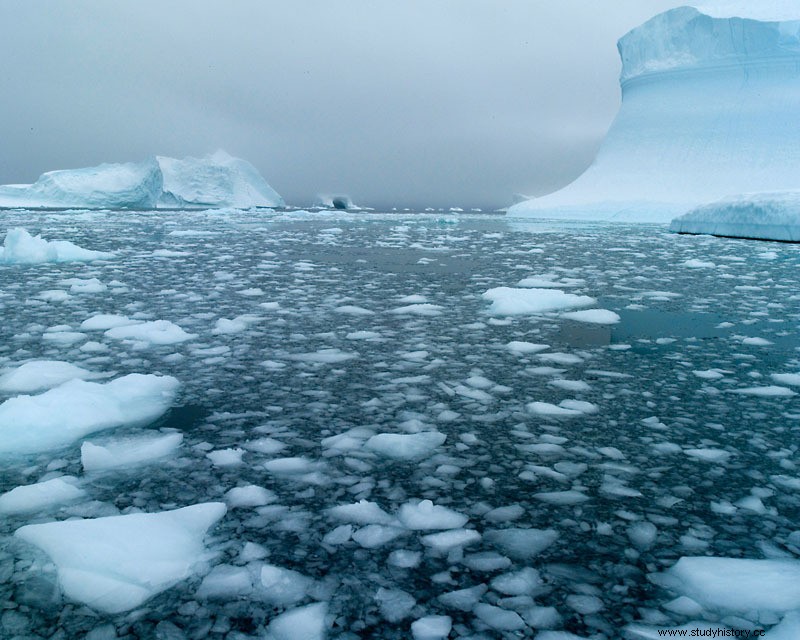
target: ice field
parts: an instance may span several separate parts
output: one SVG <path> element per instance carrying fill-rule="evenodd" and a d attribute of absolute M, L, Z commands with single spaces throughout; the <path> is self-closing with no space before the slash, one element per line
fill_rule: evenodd
<path fill-rule="evenodd" d="M 204 212 L 0 212 L 0 237 L 13 230 L 0 261 L 0 601 L 0 638 L 110 638 L 315 640 L 319 638 L 449 638 L 657 638 L 659 629 L 765 629 L 772 640 L 800 636 L 800 473 L 796 434 L 800 426 L 799 245 L 670 234 L 665 226 L 509 220 L 495 215 L 242 212 L 228 209 Z"/>

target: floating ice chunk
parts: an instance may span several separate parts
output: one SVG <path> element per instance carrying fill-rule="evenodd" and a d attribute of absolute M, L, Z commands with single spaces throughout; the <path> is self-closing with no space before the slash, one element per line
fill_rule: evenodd
<path fill-rule="evenodd" d="M 469 520 L 467 516 L 442 506 L 435 505 L 429 500 L 423 500 L 417 503 L 409 502 L 404 504 L 399 508 L 398 518 L 402 525 L 409 529 L 419 530 L 454 529 L 462 527 Z"/>
<path fill-rule="evenodd" d="M 265 462 L 263 466 L 268 471 L 277 475 L 286 475 L 288 476 L 306 474 L 314 471 L 317 467 L 313 460 L 303 457 L 287 457 L 285 458 L 278 458 Z"/>
<path fill-rule="evenodd" d="M 356 331 L 347 333 L 345 337 L 349 340 L 377 340 L 381 338 L 381 334 L 377 332 L 373 331 Z"/>
<path fill-rule="evenodd" d="M 432 454 L 434 450 L 445 442 L 447 435 L 434 431 L 412 434 L 399 434 L 383 433 L 370 437 L 363 446 L 368 449 L 386 457 L 397 460 L 406 460 L 425 457 Z"/>
<path fill-rule="evenodd" d="M 380 588 L 375 596 L 375 600 L 379 603 L 381 613 L 386 620 L 392 623 L 398 622 L 404 619 L 410 615 L 411 611 L 416 604 L 416 600 L 407 592 L 397 589 L 390 589 Z"/>
<path fill-rule="evenodd" d="M 113 314 L 97 314 L 81 322 L 80 329 L 84 331 L 102 330 L 105 331 L 112 328 L 140 323 L 141 321 L 133 320 L 125 316 Z"/>
<path fill-rule="evenodd" d="M 533 558 L 552 545 L 559 537 L 558 532 L 552 529 L 537 529 L 509 528 L 508 529 L 490 530 L 485 532 L 486 540 L 514 559 L 524 561 Z"/>
<path fill-rule="evenodd" d="M 596 596 L 588 595 L 576 595 L 574 594 L 566 597 L 566 604 L 571 608 L 582 615 L 590 615 L 598 612 L 603 609 L 603 603 L 601 599 Z"/>
<path fill-rule="evenodd" d="M 117 326 L 106 331 L 104 335 L 110 338 L 120 340 L 129 340 L 147 343 L 151 345 L 172 345 L 196 338 L 198 334 L 191 334 L 186 332 L 179 326 L 167 320 L 157 320 L 130 325 Z"/>
<path fill-rule="evenodd" d="M 182 442 L 183 436 L 180 432 L 162 435 L 120 439 L 100 445 L 87 441 L 81 445 L 81 462 L 85 471 L 97 471 L 150 462 L 170 455 L 175 452 Z"/>
<path fill-rule="evenodd" d="M 302 362 L 307 362 L 325 364 L 334 364 L 347 361 L 356 358 L 358 354 L 342 351 L 336 348 L 327 348 L 314 352 L 297 354 L 289 356 L 289 359 Z"/>
<path fill-rule="evenodd" d="M 758 337 L 747 337 L 742 340 L 742 344 L 753 346 L 768 346 L 774 343 L 764 338 Z"/>
<path fill-rule="evenodd" d="M 513 596 L 522 595 L 533 595 L 539 591 L 544 584 L 537 570 L 529 567 L 525 567 L 519 571 L 503 574 L 493 579 L 490 584 L 491 588 L 500 593 Z"/>
<path fill-rule="evenodd" d="M 86 338 L 85 334 L 79 332 L 67 331 L 52 331 L 44 333 L 42 337 L 43 341 L 60 345 L 69 346 Z"/>
<path fill-rule="evenodd" d="M 772 374 L 771 376 L 774 381 L 783 384 L 794 386 L 800 386 L 800 373 L 784 373 L 782 374 Z"/>
<path fill-rule="evenodd" d="M 394 518 L 382 509 L 377 503 L 362 500 L 354 504 L 336 506 L 328 509 L 327 512 L 330 517 L 345 522 L 362 525 L 371 524 L 390 524 L 394 522 Z"/>
<path fill-rule="evenodd" d="M 473 571 L 480 572 L 492 572 L 510 567 L 513 562 L 507 557 L 494 552 L 478 552 L 466 556 L 462 559 L 462 563 Z"/>
<path fill-rule="evenodd" d="M 549 403 L 536 401 L 528 403 L 526 407 L 529 412 L 535 415 L 554 417 L 575 417 L 584 415 L 586 412 L 574 408 L 564 407 L 562 401 L 561 406 Z"/>
<path fill-rule="evenodd" d="M 357 530 L 352 536 L 352 539 L 361 546 L 368 549 L 372 549 L 380 547 L 390 542 L 400 536 L 407 532 L 403 529 L 398 527 L 375 524 L 371 524 Z"/>
<path fill-rule="evenodd" d="M 568 391 L 581 392 L 589 391 L 592 387 L 584 381 L 578 380 L 557 379 L 549 381 L 549 384 Z"/>
<path fill-rule="evenodd" d="M 537 355 L 538 359 L 546 362 L 550 362 L 561 365 L 570 365 L 579 364 L 583 362 L 582 358 L 574 354 L 555 352 L 554 353 L 542 354 Z M 560 371 L 556 370 L 551 373 L 563 373 Z"/>
<path fill-rule="evenodd" d="M 715 263 L 709 261 L 705 261 L 697 259 L 688 259 L 682 263 L 683 266 L 691 268 L 712 268 L 716 267 Z"/>
<path fill-rule="evenodd" d="M 84 249 L 68 241 L 48 241 L 39 236 L 32 236 L 25 228 L 14 228 L 7 231 L 3 247 L 0 251 L 0 263 L 13 264 L 34 264 L 52 262 L 89 261 L 114 258 L 114 253 L 95 251 Z"/>
<path fill-rule="evenodd" d="M 88 370 L 74 365 L 67 362 L 50 360 L 41 360 L 26 363 L 0 376 L 0 391 L 12 393 L 28 393 L 51 388 L 73 379 L 89 379 L 98 376 Z"/>
<path fill-rule="evenodd" d="M 737 389 L 730 391 L 733 393 L 758 396 L 763 397 L 788 397 L 796 395 L 796 393 L 787 387 L 777 386 L 771 385 L 773 386 L 762 386 Z"/>
<path fill-rule="evenodd" d="M 230 508 L 247 507 L 256 507 L 265 505 L 275 501 L 277 497 L 275 493 L 263 487 L 256 485 L 247 485 L 230 489 L 225 495 L 225 500 Z"/>
<path fill-rule="evenodd" d="M 391 552 L 387 561 L 392 566 L 403 568 L 414 568 L 420 565 L 422 556 L 421 552 L 402 549 L 398 549 Z"/>
<path fill-rule="evenodd" d="M 215 566 L 204 578 L 197 591 L 197 597 L 202 600 L 231 600 L 248 595 L 254 590 L 250 574 L 247 568 L 224 564 Z"/>
<path fill-rule="evenodd" d="M 238 318 L 231 319 L 223 318 L 219 318 L 211 332 L 214 334 L 233 334 L 242 332 L 246 330 L 248 326 L 247 322 Z"/>
<path fill-rule="evenodd" d="M 191 575 L 195 566 L 207 556 L 203 541 L 206 531 L 225 515 L 226 507 L 221 503 L 204 503 L 170 511 L 146 514 L 140 513 L 108 517 L 28 525 L 17 530 L 14 535 L 39 547 L 48 554 L 57 567 L 60 585 L 67 597 L 106 613 L 118 613 L 132 609 Z"/>
<path fill-rule="evenodd" d="M 590 297 L 566 293 L 555 289 L 533 289 L 502 287 L 490 289 L 481 296 L 492 303 L 488 312 L 493 315 L 520 315 L 539 314 L 589 306 L 595 304 L 596 300 Z"/>
<path fill-rule="evenodd" d="M 335 312 L 344 314 L 357 316 L 374 315 L 374 312 L 365 308 L 353 305 L 342 305 L 334 309 Z"/>
<path fill-rule="evenodd" d="M 654 581 L 694 600 L 707 609 L 744 615 L 754 611 L 771 612 L 781 614 L 800 608 L 800 560 L 764 560 L 715 557 L 683 557 L 672 567 L 662 574 L 654 576 Z"/>
<path fill-rule="evenodd" d="M 414 640 L 446 640 L 449 636 L 452 626 L 452 620 L 449 616 L 431 615 L 419 619 L 412 623 L 411 627 L 412 635 Z"/>
<path fill-rule="evenodd" d="M 327 605 L 323 603 L 315 603 L 306 606 L 290 610 L 274 618 L 267 628 L 267 634 L 265 640 L 324 640 L 326 635 L 326 623 Z"/>
<path fill-rule="evenodd" d="M 632 523 L 627 530 L 628 537 L 637 549 L 644 550 L 650 548 L 655 541 L 657 536 L 657 529 L 655 525 L 649 522 L 643 521 Z"/>
<path fill-rule="evenodd" d="M 210 451 L 206 455 L 214 466 L 223 467 L 238 466 L 243 464 L 242 457 L 244 453 L 244 450 L 240 448 L 227 448 L 218 450 Z"/>
<path fill-rule="evenodd" d="M 413 304 L 395 308 L 391 310 L 392 313 L 400 315 L 436 316 L 441 315 L 443 307 L 439 305 L 424 303 Z"/>
<path fill-rule="evenodd" d="M 497 523 L 513 521 L 521 517 L 525 513 L 525 509 L 520 505 L 516 504 L 497 508 L 496 508 L 489 511 L 482 516 L 488 522 Z"/>
<path fill-rule="evenodd" d="M 478 618 L 491 627 L 499 631 L 515 631 L 525 629 L 526 625 L 522 618 L 515 612 L 484 603 L 479 603 L 474 607 L 474 612 Z"/>
<path fill-rule="evenodd" d="M 714 368 L 709 370 L 697 370 L 693 371 L 694 375 L 702 379 L 713 380 L 723 378 L 724 374 Z"/>
<path fill-rule="evenodd" d="M 550 346 L 545 344 L 534 343 L 523 341 L 511 341 L 506 346 L 512 353 L 521 354 L 537 353 L 550 348 Z"/>
<path fill-rule="evenodd" d="M 106 291 L 108 287 L 96 278 L 85 279 L 77 278 L 71 278 L 60 281 L 60 285 L 65 286 L 70 286 L 70 293 L 76 294 L 83 293 L 100 293 Z"/>
<path fill-rule="evenodd" d="M 168 376 L 130 374 L 104 384 L 72 380 L 39 395 L 32 396 L 24 395 L 9 399 L 0 405 L 0 453 L 32 453 L 63 446 L 91 433 L 123 426 L 145 425 L 164 414 L 174 401 L 179 385 L 175 378 Z"/>
<path fill-rule="evenodd" d="M 295 571 L 272 565 L 265 565 L 261 567 L 260 580 L 264 599 L 273 605 L 284 606 L 291 605 L 305 598 L 309 590 L 313 584 L 313 580 Z"/>
<path fill-rule="evenodd" d="M 348 524 L 349 525 L 341 525 L 335 528 L 324 536 L 322 540 L 324 544 L 336 546 L 344 544 L 351 539 L 353 531 L 353 526 Z"/>
<path fill-rule="evenodd" d="M 282 441 L 269 437 L 264 437 L 254 440 L 245 442 L 243 445 L 245 449 L 256 452 L 269 455 L 280 452 L 287 447 Z"/>
<path fill-rule="evenodd" d="M 533 494 L 534 498 L 546 503 L 559 506 L 570 506 L 582 503 L 590 499 L 590 498 L 580 491 L 572 490 L 567 491 L 545 492 L 541 492 Z"/>
<path fill-rule="evenodd" d="M 77 478 L 70 476 L 64 476 L 29 485 L 20 486 L 0 495 L 0 514 L 11 515 L 35 512 L 46 508 L 71 502 L 84 497 L 87 493 L 77 485 Z"/>
<path fill-rule="evenodd" d="M 488 590 L 487 585 L 481 584 L 473 587 L 452 591 L 438 596 L 438 600 L 445 606 L 451 609 L 456 609 L 467 612 L 472 610 Z"/>
<path fill-rule="evenodd" d="M 475 530 L 467 529 L 454 529 L 434 534 L 429 534 L 421 538 L 422 543 L 440 552 L 447 552 L 453 549 L 466 546 L 477 543 L 481 540 L 481 534 Z"/>
<path fill-rule="evenodd" d="M 731 457 L 732 453 L 721 449 L 711 448 L 695 448 L 693 449 L 685 449 L 684 453 L 690 457 L 707 462 L 718 463 L 724 463 Z"/>
<path fill-rule="evenodd" d="M 567 319 L 586 323 L 606 325 L 615 324 L 619 322 L 621 318 L 618 314 L 612 311 L 604 309 L 591 309 L 564 313 L 561 317 Z"/>

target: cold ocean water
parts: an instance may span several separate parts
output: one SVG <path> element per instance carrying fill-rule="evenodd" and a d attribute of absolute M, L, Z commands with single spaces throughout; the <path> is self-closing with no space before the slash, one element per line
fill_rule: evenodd
<path fill-rule="evenodd" d="M 181 387 L 170 411 L 153 423 L 99 431 L 42 451 L 2 453 L 0 492 L 66 475 L 83 492 L 32 511 L 6 513 L 0 521 L 0 638 L 55 638 L 386 638 L 505 638 L 613 638 L 701 621 L 733 628 L 770 628 L 800 604 L 726 604 L 686 581 L 663 579 L 681 557 L 770 559 L 792 570 L 800 549 L 800 475 L 798 471 L 799 371 L 800 246 L 672 235 L 662 226 L 517 222 L 491 215 L 265 212 L 0 212 L 0 229 L 20 228 L 115 256 L 95 262 L 0 264 L 0 366 L 5 374 L 32 360 L 64 361 L 112 379 L 131 373 L 174 375 Z M 212 526 L 189 574 L 129 611 L 106 613 L 60 593 L 58 569 L 41 549 L 12 534 L 23 525 L 144 512 L 155 513 L 207 502 L 227 502 L 228 512 Z M 597 299 L 535 315 L 515 307 L 501 314 L 484 292 L 505 286 Z M 190 336 L 163 342 L 82 323 L 102 313 L 133 321 L 169 320 Z M 127 464 L 113 464 L 131 437 L 176 435 L 183 441 Z M 562 316 L 579 308 L 613 310 L 620 322 L 603 325 Z M 111 465 L 95 467 L 80 445 L 87 440 L 110 451 Z M 749 585 L 769 598 L 770 564 Z M 568 630 L 576 636 L 549 634 L 544 629 Z M 20 394 L 3 390 L 0 401 Z"/>

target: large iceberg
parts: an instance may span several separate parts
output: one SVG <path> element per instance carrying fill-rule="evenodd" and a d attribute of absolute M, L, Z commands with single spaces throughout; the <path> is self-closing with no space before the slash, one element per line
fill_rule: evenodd
<path fill-rule="evenodd" d="M 622 37 L 618 44 L 623 67 L 621 76 L 622 106 L 593 164 L 577 180 L 558 192 L 511 206 L 508 215 L 524 217 L 550 217 L 665 222 L 695 207 L 736 193 L 780 191 L 800 188 L 800 178 L 796 169 L 800 154 L 800 91 L 797 83 L 800 66 L 800 5 L 796 3 L 717 2 L 696 8 L 685 6 L 662 13 Z"/>
<path fill-rule="evenodd" d="M 239 208 L 284 206 L 284 201 L 264 179 L 253 165 L 244 160 L 232 157 L 222 150 L 201 158 L 188 157 L 179 159 L 160 156 L 138 163 L 103 164 L 94 167 L 46 172 L 33 184 L 0 186 L 0 207 L 117 209 L 190 208 L 233 207 Z"/>
<path fill-rule="evenodd" d="M 163 176 L 163 191 L 158 200 L 159 206 L 178 207 L 226 207 L 245 208 L 257 206 L 272 207 L 281 207 L 285 204 L 282 197 L 269 185 L 251 163 L 231 156 L 222 150 L 202 158 L 187 157 L 180 159 L 158 156 L 157 160 Z"/>

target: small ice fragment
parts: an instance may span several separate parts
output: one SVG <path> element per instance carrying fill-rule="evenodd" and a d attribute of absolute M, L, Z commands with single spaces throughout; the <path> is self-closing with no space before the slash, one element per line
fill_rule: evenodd
<path fill-rule="evenodd" d="M 435 505 L 429 500 L 423 500 L 417 503 L 409 502 L 404 504 L 400 507 L 398 518 L 403 526 L 409 529 L 418 530 L 456 529 L 461 527 L 469 520 L 467 516 L 442 506 Z"/>
<path fill-rule="evenodd" d="M 445 640 L 449 636 L 452 626 L 452 621 L 449 616 L 431 615 L 419 619 L 412 623 L 411 627 L 413 640 Z"/>

